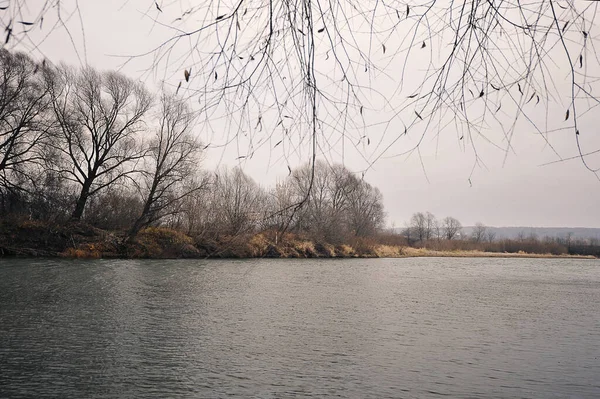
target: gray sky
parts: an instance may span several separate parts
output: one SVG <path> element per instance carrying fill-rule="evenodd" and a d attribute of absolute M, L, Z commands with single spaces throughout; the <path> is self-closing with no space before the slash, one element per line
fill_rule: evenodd
<path fill-rule="evenodd" d="M 459 132 L 448 129 L 438 136 L 428 132 L 421 143 L 418 153 L 402 154 L 413 147 L 420 136 L 418 132 L 398 140 L 379 157 L 382 148 L 396 138 L 406 125 L 399 120 L 393 120 L 384 135 L 380 125 L 362 130 L 371 144 L 358 140 L 356 135 L 344 139 L 344 153 L 340 152 L 341 142 L 338 138 L 330 148 L 323 148 L 324 156 L 331 161 L 344 163 L 351 171 L 362 172 L 369 166 L 365 159 L 378 159 L 366 172 L 365 179 L 380 189 L 384 196 L 389 225 L 402 226 L 415 211 L 430 211 L 439 217 L 454 216 L 467 226 L 479 222 L 495 226 L 541 226 L 600 227 L 600 181 L 577 159 L 554 163 L 559 159 L 555 151 L 563 158 L 575 157 L 578 153 L 572 130 L 561 130 L 547 134 L 547 142 L 525 122 L 518 122 L 508 156 L 502 149 L 507 147 L 502 132 L 490 128 L 485 135 L 502 148 L 496 148 L 481 137 L 474 136 L 471 140 L 458 140 Z M 161 15 L 150 1 L 111 1 L 79 2 L 85 35 L 84 42 L 77 13 L 68 22 L 73 42 L 63 30 L 57 30 L 40 45 L 39 50 L 52 61 L 78 65 L 85 62 L 100 69 L 119 68 L 125 59 L 114 56 L 146 53 L 174 33 L 151 19 L 169 24 L 177 14 L 172 7 Z M 271 142 L 258 149 L 252 158 L 241 163 L 245 172 L 264 185 L 271 185 L 287 176 L 287 165 L 295 166 L 308 160 L 310 151 L 283 154 Z M 163 81 L 174 88 L 182 78 L 180 69 L 151 68 L 151 56 L 134 60 L 122 67 L 122 71 L 135 78 L 143 78 L 151 88 L 155 88 Z M 387 59 L 383 53 L 376 60 L 385 66 L 384 72 L 372 74 L 361 83 L 386 96 L 394 96 L 392 83 L 403 64 Z M 225 148 L 212 148 L 207 155 L 206 167 L 240 164 L 237 156 L 247 154 L 248 142 L 244 137 Z M 600 116 L 591 106 L 591 111 L 581 117 L 580 130 L 585 153 L 600 149 L 600 137 L 597 133 Z M 561 98 L 554 100 L 548 108 L 534 115 L 550 130 L 564 127 L 564 113 L 569 101 Z M 373 96 L 373 100 L 364 110 L 365 124 L 376 121 L 395 111 Z M 225 121 L 216 121 L 212 133 L 198 132 L 204 140 L 223 142 L 232 137 L 225 133 L 220 137 L 214 133 L 227 130 Z M 558 64 L 549 69 L 559 91 L 568 81 L 568 74 Z M 393 36 L 385 42 L 387 49 L 401 48 L 403 38 Z M 422 72 L 418 57 L 409 70 L 417 76 Z M 600 167 L 600 158 L 591 158 L 592 167 Z M 19 47 L 31 52 L 32 45 L 24 42 Z M 471 145 L 477 146 L 478 163 Z M 182 0 L 180 12 L 186 8 L 187 1 Z M 600 69 L 585 71 L 591 76 Z M 370 42 L 359 39 L 366 47 Z M 506 110 L 507 125 L 511 121 Z"/>

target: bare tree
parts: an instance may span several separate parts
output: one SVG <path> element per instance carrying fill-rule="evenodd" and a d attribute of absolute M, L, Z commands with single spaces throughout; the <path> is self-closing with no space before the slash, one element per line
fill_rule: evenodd
<path fill-rule="evenodd" d="M 419 212 L 412 215 L 409 224 L 412 230 L 413 230 L 412 235 L 419 241 L 425 241 L 430 239 L 433 237 L 434 231 L 436 224 L 436 219 L 434 215 L 429 212 L 423 213 Z"/>
<path fill-rule="evenodd" d="M 349 196 L 348 223 L 350 232 L 354 235 L 361 237 L 374 235 L 382 228 L 385 220 L 385 215 L 383 207 L 383 198 L 380 191 L 364 181 L 359 181 L 356 189 L 351 192 Z"/>
<path fill-rule="evenodd" d="M 269 229 L 275 229 L 279 234 L 287 230 L 290 225 L 294 227 L 298 214 L 294 210 L 298 201 L 294 187 L 290 179 L 286 179 L 277 183 L 267 194 L 266 199 L 265 214 L 263 219 L 262 228 L 266 230 Z"/>
<path fill-rule="evenodd" d="M 382 227 L 384 220 L 383 201 L 380 191 L 363 181 L 359 179 L 344 166 L 336 164 L 330 165 L 324 161 L 318 160 L 314 166 L 308 164 L 293 170 L 285 185 L 291 189 L 286 195 L 287 203 L 301 203 L 301 207 L 297 210 L 293 208 L 293 229 L 298 232 L 307 233 L 314 239 L 332 243 L 339 243 L 351 236 L 367 236 L 375 233 Z M 289 205 L 284 209 L 290 209 Z"/>
<path fill-rule="evenodd" d="M 78 71 L 62 68 L 58 72 L 59 80 L 52 88 L 52 106 L 59 128 L 60 141 L 56 143 L 55 149 L 63 154 L 63 164 L 59 171 L 65 177 L 81 187 L 72 216 L 75 220 L 82 218 L 87 200 L 96 193 L 134 172 L 133 163 L 140 160 L 144 154 L 139 142 L 138 132 L 144 127 L 143 118 L 151 106 L 152 98 L 143 86 L 116 72 L 101 73 L 89 67 Z"/>
<path fill-rule="evenodd" d="M 426 228 L 425 232 L 426 232 L 425 238 L 428 240 L 433 238 L 436 232 L 436 227 L 437 229 L 438 224 L 437 220 L 433 214 L 429 212 L 427 212 L 425 216 L 426 218 Z"/>
<path fill-rule="evenodd" d="M 339 164 L 335 164 L 328 167 L 327 171 L 330 176 L 328 189 L 329 193 L 331 218 L 330 222 L 340 224 L 344 222 L 344 214 L 348 211 L 350 218 L 352 214 L 352 209 L 358 212 L 370 212 L 365 209 L 361 209 L 361 204 L 368 208 L 374 201 L 373 197 L 378 197 L 371 187 L 367 188 L 368 183 L 361 181 L 344 166 Z M 356 232 L 351 226 L 350 231 Z M 360 191 L 365 197 L 361 198 Z M 380 193 L 377 200 L 381 200 Z"/>
<path fill-rule="evenodd" d="M 415 232 L 413 228 L 409 223 L 405 223 L 405 228 L 402 230 L 401 235 L 405 237 L 406 239 L 407 244 L 410 245 L 413 243 L 414 238 L 414 234 Z"/>
<path fill-rule="evenodd" d="M 190 193 L 183 198 L 178 206 L 178 212 L 169 219 L 169 225 L 177 229 L 184 231 L 189 235 L 198 238 L 208 235 L 212 235 L 214 231 L 213 227 L 215 218 L 214 209 L 212 205 L 214 198 L 214 179 L 211 179 L 209 173 L 205 171 L 201 171 L 198 179 L 206 183 L 206 189 L 201 189 Z"/>
<path fill-rule="evenodd" d="M 461 223 L 455 218 L 451 217 L 447 217 L 443 219 L 443 224 L 442 228 L 444 237 L 448 240 L 452 240 L 459 234 L 462 229 Z"/>
<path fill-rule="evenodd" d="M 187 196 L 207 186 L 207 179 L 198 179 L 198 168 L 202 147 L 193 134 L 193 130 L 196 116 L 185 102 L 171 94 L 163 93 L 160 100 L 159 123 L 155 136 L 150 144 L 147 167 L 142 173 L 144 180 L 141 188 L 144 198 L 144 204 L 140 215 L 131 228 L 128 235 L 128 240 L 132 240 L 141 229 L 175 212 L 179 212 L 178 204 Z"/>
<path fill-rule="evenodd" d="M 334 177 L 330 166 L 323 161 L 317 161 L 314 165 L 308 164 L 294 170 L 290 176 L 295 193 L 296 203 L 302 204 L 296 212 L 296 229 L 300 231 L 306 231 L 318 239 L 329 241 L 336 236 L 345 234 L 340 228 L 342 222 L 339 208 L 343 200 L 339 198 L 336 205 L 338 209 L 334 209 L 334 195 L 332 191 Z"/>
<path fill-rule="evenodd" d="M 409 223 L 410 229 L 414 238 L 419 241 L 425 241 L 427 233 L 426 230 L 426 216 L 421 212 L 417 212 L 412 215 Z"/>
<path fill-rule="evenodd" d="M 412 215 L 409 223 L 411 231 L 412 231 L 412 235 L 416 240 L 421 242 L 426 240 L 428 235 L 427 226 L 427 218 L 425 214 L 421 212 L 417 212 Z"/>
<path fill-rule="evenodd" d="M 47 80 L 50 76 L 47 72 L 46 67 L 36 63 L 27 56 L 20 53 L 12 54 L 6 50 L 0 48 L 0 186 L 8 189 L 21 188 L 23 183 L 36 183 L 31 168 L 39 167 L 49 160 L 47 154 L 47 141 L 52 121 L 48 114 L 49 94 Z"/>
<path fill-rule="evenodd" d="M 486 237 L 487 229 L 487 227 L 482 223 L 478 222 L 473 228 L 472 235 L 471 233 L 471 238 L 474 242 L 479 243 L 483 242 Z"/>
<path fill-rule="evenodd" d="M 440 220 L 436 219 L 434 221 L 432 237 L 439 241 L 440 240 L 444 237 L 442 226 L 442 222 Z"/>
<path fill-rule="evenodd" d="M 238 167 L 231 170 L 224 168 L 217 172 L 213 188 L 212 215 L 213 230 L 218 233 L 224 233 L 228 235 L 236 235 L 244 233 L 252 232 L 258 224 L 260 217 L 265 213 L 261 208 L 264 202 L 262 201 L 263 193 L 260 187 Z"/>

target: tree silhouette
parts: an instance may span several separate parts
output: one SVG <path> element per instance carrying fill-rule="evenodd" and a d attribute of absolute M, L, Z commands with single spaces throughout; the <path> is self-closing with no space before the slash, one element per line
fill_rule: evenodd
<path fill-rule="evenodd" d="M 261 148 L 277 149 L 283 162 L 292 154 L 314 158 L 319 154 L 343 157 L 348 148 L 356 148 L 370 166 L 383 156 L 417 153 L 425 138 L 453 134 L 463 150 L 474 154 L 474 167 L 482 163 L 477 147 L 484 142 L 510 154 L 515 133 L 534 132 L 552 149 L 551 132 L 566 133 L 574 137 L 582 164 L 597 175 L 600 149 L 594 148 L 594 134 L 591 130 L 592 114 L 600 102 L 596 95 L 600 60 L 596 54 L 595 20 L 599 3 L 549 0 L 535 0 L 525 3 L 515 0 L 497 0 L 462 2 L 452 0 L 368 2 L 311 0 L 274 1 L 266 0 L 203 1 L 188 7 L 185 1 L 158 1 L 145 3 L 145 15 L 165 31 L 165 41 L 131 57 L 146 58 L 154 71 L 161 70 L 180 94 L 197 100 L 203 113 L 205 130 L 213 129 L 218 143 L 241 142 L 237 157 L 249 159 Z M 81 19 L 77 0 L 48 0 L 34 6 L 32 1 L 15 0 L 2 7 L 0 19 L 6 33 L 6 44 L 26 42 L 30 31 L 42 25 L 44 17 L 53 14 L 54 27 L 66 27 L 67 18 Z M 556 151 L 558 161 L 565 159 Z"/>
<path fill-rule="evenodd" d="M 54 142 L 55 150 L 62 155 L 57 173 L 77 184 L 80 188 L 72 218 L 77 220 L 82 217 L 88 199 L 100 191 L 121 180 L 134 172 L 133 164 L 144 156 L 144 150 L 135 139 L 143 127 L 143 117 L 151 107 L 152 97 L 143 86 L 116 72 L 100 73 L 89 67 L 78 71 L 62 68 L 58 70 L 51 90 L 52 106 L 58 126 L 58 135 L 61 139 Z"/>

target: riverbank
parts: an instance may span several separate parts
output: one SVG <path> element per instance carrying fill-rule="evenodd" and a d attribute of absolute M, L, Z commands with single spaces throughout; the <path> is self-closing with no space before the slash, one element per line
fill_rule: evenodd
<path fill-rule="evenodd" d="M 153 227 L 143 230 L 133 242 L 124 244 L 124 233 L 102 230 L 81 222 L 62 224 L 33 221 L 22 221 L 17 223 L 0 222 L 0 256 L 33 257 L 92 258 L 139 258 L 160 259 L 183 258 L 392 258 L 415 257 L 480 257 L 523 258 L 563 258 L 596 259 L 592 256 L 540 254 L 528 253 L 487 252 L 476 250 L 454 250 L 444 251 L 395 245 L 383 245 L 371 240 L 357 240 L 352 244 L 332 244 L 315 242 L 294 234 L 286 234 L 282 237 L 268 233 L 250 234 L 215 238 L 199 237 L 193 238 L 181 232 L 170 229 Z"/>
<path fill-rule="evenodd" d="M 494 258 L 563 258 L 586 259 L 598 259 L 592 255 L 547 254 L 526 253 L 521 251 L 516 253 L 500 252 L 487 252 L 474 250 L 470 251 L 463 250 L 449 251 L 439 251 L 423 248 L 401 247 L 400 250 L 400 255 L 395 257 L 466 257 L 473 258 L 477 257 Z M 395 256 L 386 256 L 390 258 Z"/>

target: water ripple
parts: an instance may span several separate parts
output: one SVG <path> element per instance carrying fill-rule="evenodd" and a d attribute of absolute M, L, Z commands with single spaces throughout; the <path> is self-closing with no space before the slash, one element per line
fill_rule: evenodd
<path fill-rule="evenodd" d="M 77 261 L 0 259 L 0 398 L 227 398 L 232 397 L 255 398 L 441 398 L 600 398 L 600 262 L 594 261 L 538 259 L 421 259 L 373 260 L 125 261 L 117 260 Z"/>

